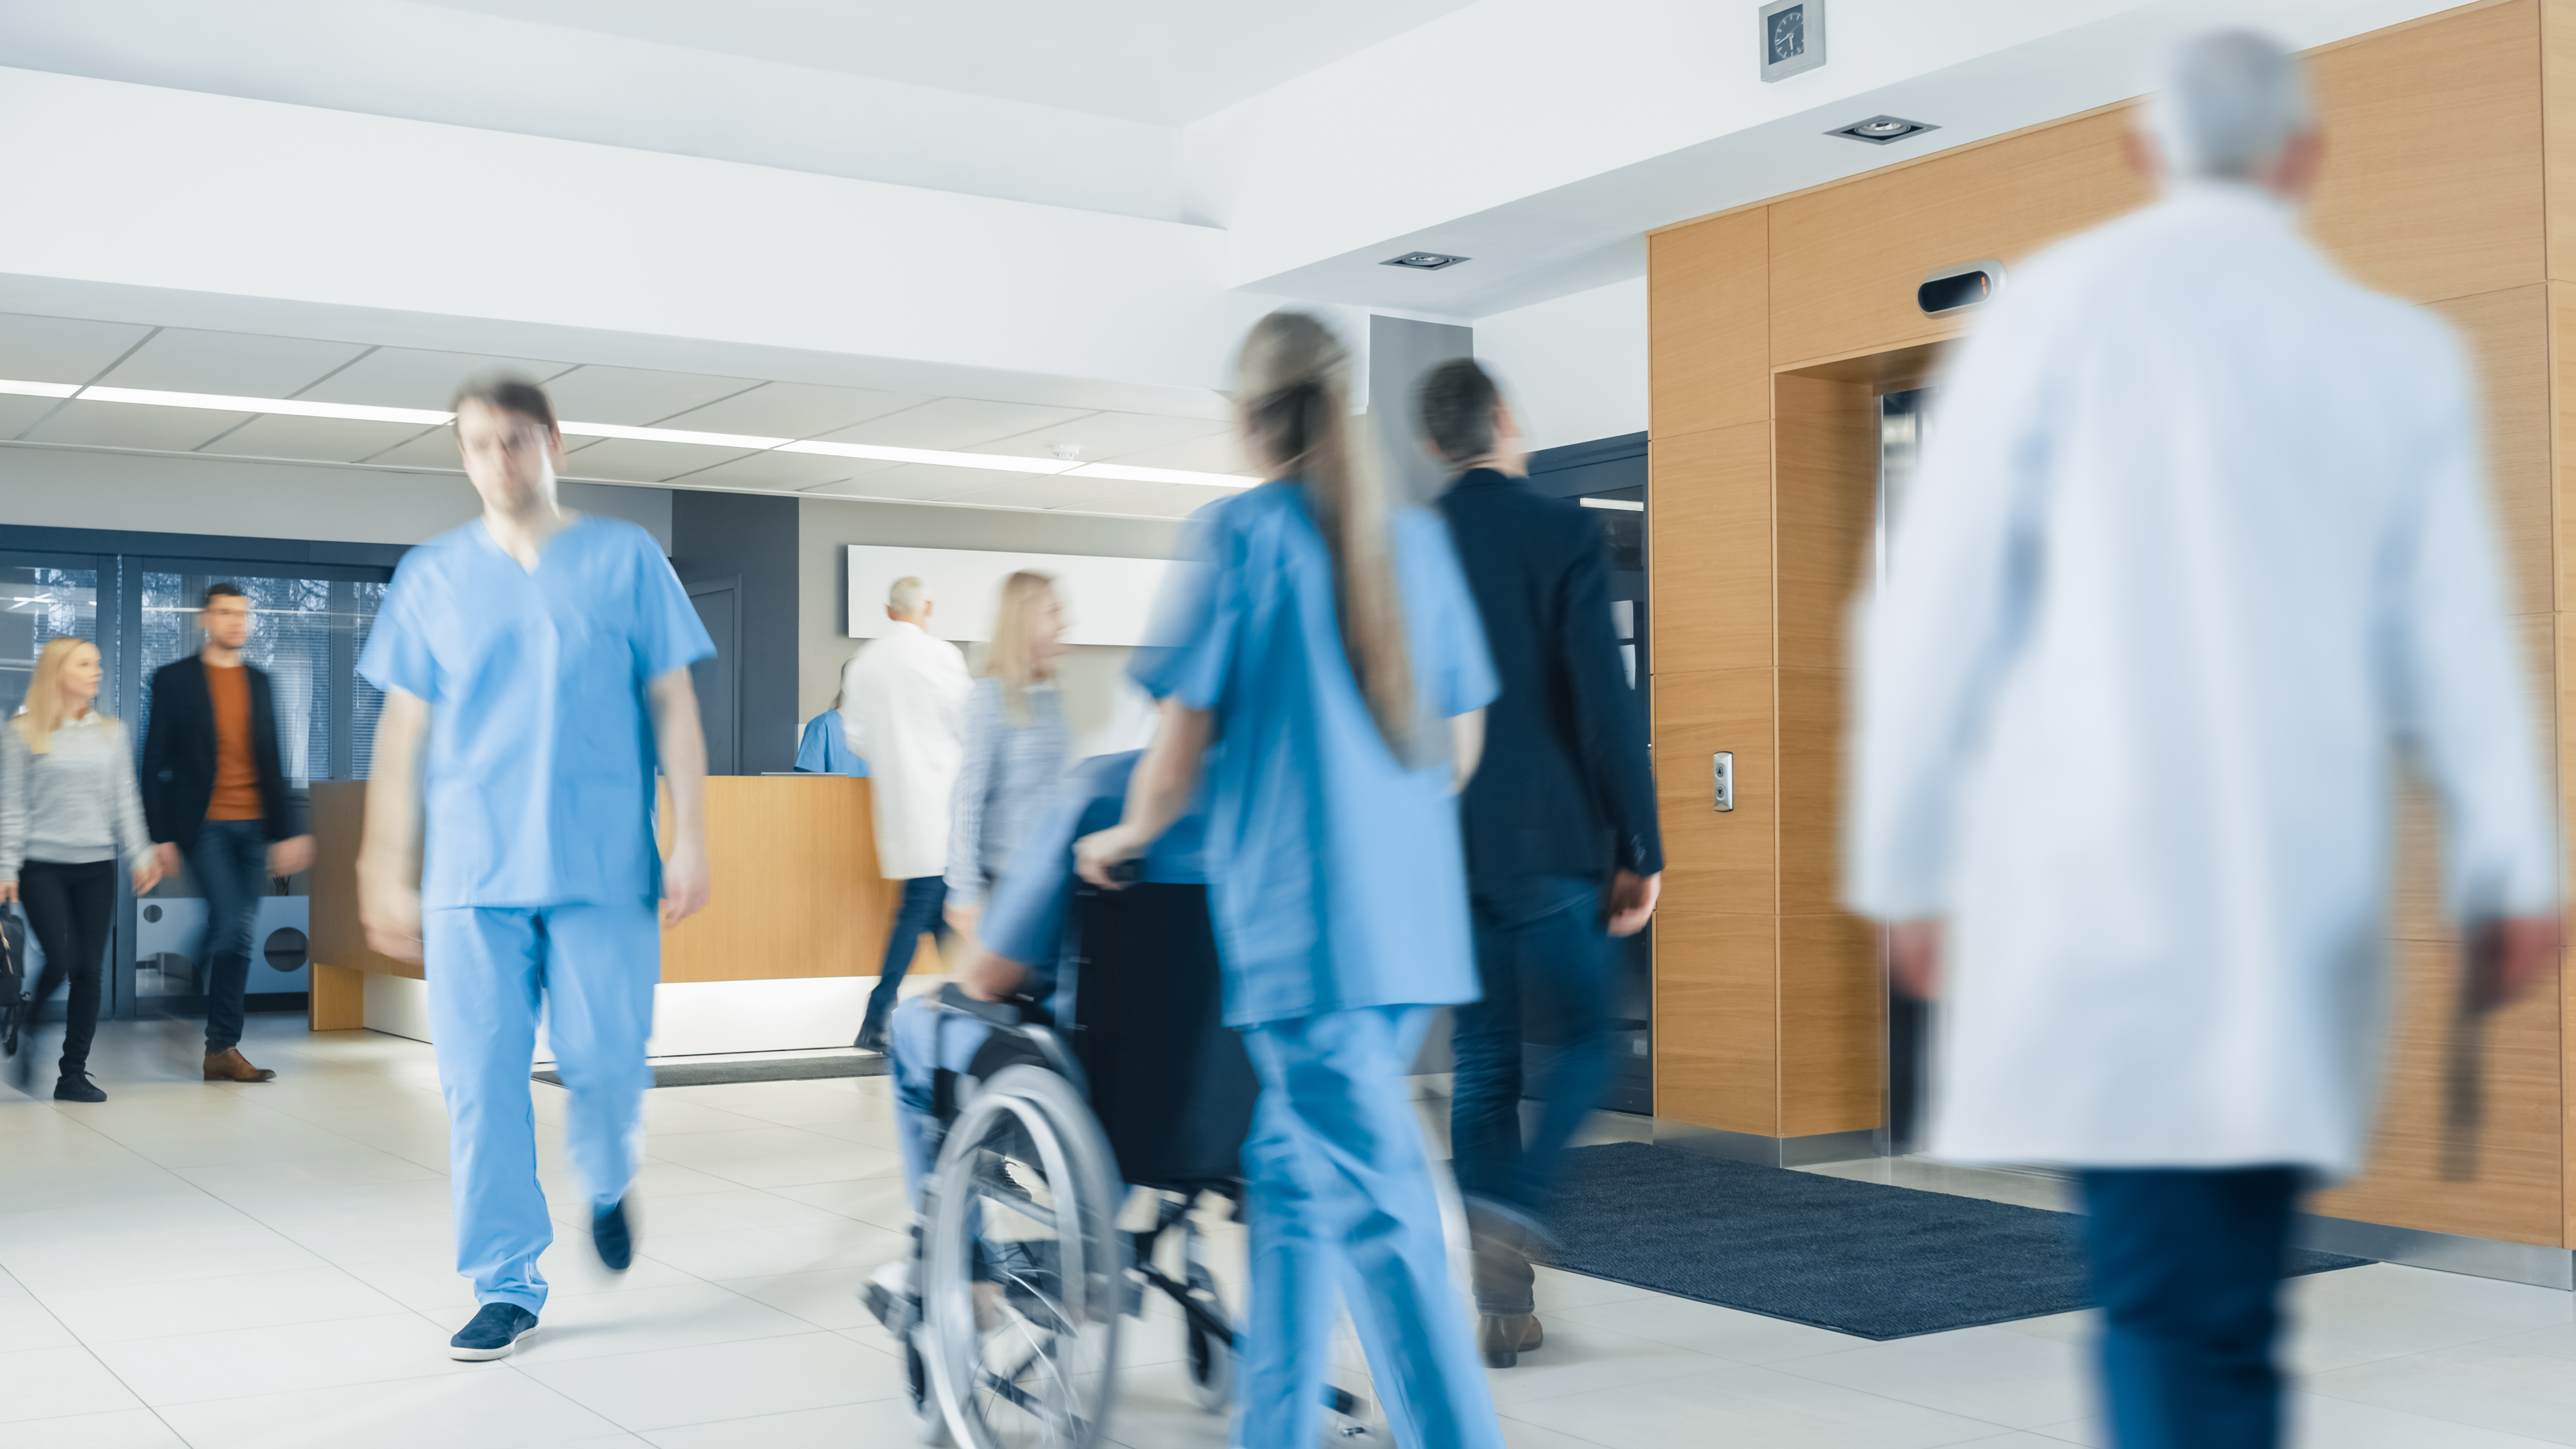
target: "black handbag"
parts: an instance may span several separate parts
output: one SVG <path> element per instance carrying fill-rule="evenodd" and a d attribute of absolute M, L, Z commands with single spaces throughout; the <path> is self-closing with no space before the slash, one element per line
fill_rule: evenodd
<path fill-rule="evenodd" d="M 16 911 L 0 908 L 0 1049 L 14 1055 L 19 1045 L 25 994 L 25 925 Z"/>

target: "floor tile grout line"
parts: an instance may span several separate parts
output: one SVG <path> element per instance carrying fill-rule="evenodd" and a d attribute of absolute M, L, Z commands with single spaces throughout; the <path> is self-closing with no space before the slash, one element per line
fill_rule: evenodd
<path fill-rule="evenodd" d="M 76 1345 L 132 1399 L 136 1405 L 150 1413 L 174 1439 L 184 1446 L 191 1442 L 160 1413 L 160 1407 L 150 1403 L 97 1351 L 96 1347 L 51 1309 L 46 1308 L 48 1315 L 73 1336 Z M 0 1277 L 6 1277 L 23 1292 L 43 1306 L 43 1299 L 22 1280 L 0 1268 Z"/>

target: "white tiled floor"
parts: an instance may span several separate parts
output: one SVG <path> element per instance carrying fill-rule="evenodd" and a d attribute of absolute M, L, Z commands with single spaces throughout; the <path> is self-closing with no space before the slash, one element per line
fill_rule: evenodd
<path fill-rule="evenodd" d="M 0 1090 L 0 1443 L 12 1449 L 250 1449 L 656 1445 L 671 1449 L 908 1443 L 895 1356 L 853 1296 L 867 1268 L 899 1251 L 905 1215 L 882 1078 L 669 1089 L 648 1094 L 649 1164 L 640 1187 L 642 1257 L 622 1278 L 599 1270 L 572 1215 L 545 1269 L 556 1285 L 539 1338 L 509 1362 L 459 1365 L 443 1349 L 472 1300 L 449 1266 L 444 1117 L 427 1048 L 367 1032 L 308 1037 L 293 1018 L 255 1018 L 250 1054 L 282 1075 L 259 1087 L 197 1082 L 193 1034 L 179 1023 L 110 1024 L 95 1062 L 109 1104 L 59 1105 Z M 1971 1443 L 1996 1449 L 2103 1442 L 2089 1411 L 2084 1314 L 1879 1343 L 1543 1269 L 1545 1347 L 1491 1380 L 1514 1449 L 1730 1444 L 1874 1449 Z M 2296 1281 L 2299 1442 L 2338 1449 L 2496 1449 L 2576 1442 L 2576 1310 L 2569 1294 L 2382 1265 Z M 1137 1449 L 1221 1446 L 1223 1424 L 1189 1406 L 1167 1311 L 1128 1325 L 1128 1372 L 1114 1436 Z M 542 1172 L 559 1203 L 574 1201 L 556 1143 L 541 1142 Z M 2049 1184 L 1937 1183 L 2048 1202 Z M 541 1139 L 552 1139 L 564 1098 L 538 1086 Z"/>

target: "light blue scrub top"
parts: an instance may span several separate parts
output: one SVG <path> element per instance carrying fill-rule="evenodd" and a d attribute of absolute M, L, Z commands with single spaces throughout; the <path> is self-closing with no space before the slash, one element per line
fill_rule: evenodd
<path fill-rule="evenodd" d="M 423 783 L 426 820 L 422 902 L 425 909 L 601 904 L 658 900 L 661 878 L 653 828 L 656 759 L 646 695 L 647 682 L 714 654 L 714 646 L 654 539 L 631 523 L 583 514 L 545 543 L 533 572 L 502 551 L 479 519 L 409 550 L 397 569 L 359 662 L 359 672 L 378 688 L 412 693 L 433 707 Z"/>
<path fill-rule="evenodd" d="M 1215 713 L 1215 744 L 1207 758 L 1207 870 L 1226 983 L 1226 1023 L 1236 1027 L 1372 1006 L 1457 1003 L 1477 998 L 1459 828 L 1448 755 L 1408 768 L 1385 743 L 1366 707 L 1340 641 L 1328 553 L 1297 482 L 1268 483 L 1202 509 L 1193 519 L 1190 560 L 1174 571 L 1159 610 L 1159 647 L 1138 651 L 1130 673 L 1152 695 Z M 1488 705 L 1499 691 L 1477 613 L 1441 519 L 1407 508 L 1393 514 L 1391 534 L 1424 735 L 1445 744 L 1444 719 Z"/>
<path fill-rule="evenodd" d="M 837 710 L 828 710 L 807 723 L 802 732 L 794 769 L 801 772 L 838 774 L 855 777 L 866 777 L 870 774 L 866 761 L 848 747 L 845 721 Z"/>

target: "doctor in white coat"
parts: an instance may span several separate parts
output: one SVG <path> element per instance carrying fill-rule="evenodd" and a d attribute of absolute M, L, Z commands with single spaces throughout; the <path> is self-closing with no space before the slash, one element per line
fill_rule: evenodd
<path fill-rule="evenodd" d="M 883 1052 L 891 1013 L 921 933 L 933 930 L 945 944 L 948 934 L 943 915 L 951 794 L 962 761 L 964 713 L 973 682 L 958 647 L 925 632 L 934 605 L 922 580 L 907 576 L 891 585 L 886 611 L 891 625 L 845 669 L 844 713 L 849 722 L 850 744 L 871 769 L 875 836 L 881 874 L 904 884 L 881 970 L 855 1045 Z"/>
<path fill-rule="evenodd" d="M 2277 1442 L 2276 1297 L 2296 1192 L 2358 1168 L 2374 1106 L 2386 992 L 2383 932 L 2395 766 L 2410 753 L 2442 798 L 2450 910 L 2498 944 L 2502 995 L 2529 991 L 2556 963 L 2559 897 L 2556 834 L 2481 472 L 2478 411 L 2461 346 L 2431 313 L 2360 289 L 2300 235 L 2296 213 L 2321 157 L 2296 60 L 2266 38 L 2233 31 L 2181 45 L 2132 154 L 2167 187 L 2163 201 L 2050 249 L 2021 268 L 1955 357 L 1882 591 L 1863 616 L 1846 884 L 1852 908 L 1888 922 L 1899 985 L 1945 1000 L 1930 1149 L 1945 1158 L 2080 1168 L 2111 1418 L 2119 1445 L 2231 1449 Z"/>

